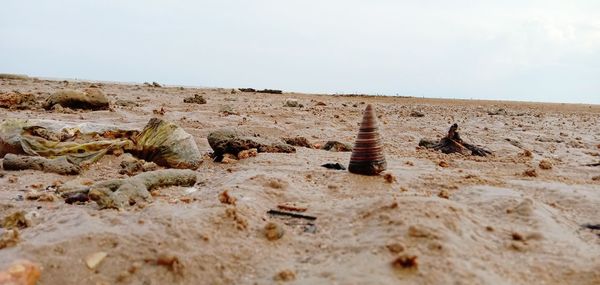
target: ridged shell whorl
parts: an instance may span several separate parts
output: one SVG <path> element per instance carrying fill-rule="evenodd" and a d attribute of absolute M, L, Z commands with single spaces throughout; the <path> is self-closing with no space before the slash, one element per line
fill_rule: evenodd
<path fill-rule="evenodd" d="M 377 124 L 375 113 L 372 106 L 368 104 L 364 112 L 363 117 L 350 160 L 348 170 L 352 173 L 367 175 L 376 175 L 385 170 L 387 165 L 383 152 L 383 148 Z"/>

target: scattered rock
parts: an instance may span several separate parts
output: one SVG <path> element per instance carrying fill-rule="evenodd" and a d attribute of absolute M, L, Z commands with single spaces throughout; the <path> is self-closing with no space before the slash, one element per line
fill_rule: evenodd
<path fill-rule="evenodd" d="M 36 264 L 27 260 L 21 260 L 14 263 L 4 271 L 0 271 L 0 284 L 7 285 L 36 285 L 41 275 L 41 271 L 40 266 Z"/>
<path fill-rule="evenodd" d="M 406 254 L 398 257 L 392 262 L 392 266 L 396 269 L 418 269 L 418 267 L 417 256 L 413 255 L 406 255 Z"/>
<path fill-rule="evenodd" d="M 60 174 L 63 175 L 76 175 L 81 172 L 81 168 L 78 166 L 68 161 L 67 157 L 59 157 L 51 159 L 39 156 L 23 156 L 10 153 L 5 155 L 3 162 L 3 168 L 6 170 L 35 170 Z"/>
<path fill-rule="evenodd" d="M 445 168 L 449 167 L 449 165 L 446 161 L 441 161 L 438 163 L 438 167 L 439 166 L 443 168 Z"/>
<path fill-rule="evenodd" d="M 284 107 L 300 107 L 300 105 L 297 99 L 293 99 L 289 98 L 285 100 Z"/>
<path fill-rule="evenodd" d="M 258 150 L 253 148 L 254 149 L 244 150 L 240 151 L 237 155 L 237 159 L 239 159 L 239 160 L 257 156 Z"/>
<path fill-rule="evenodd" d="M 531 151 L 530 150 L 524 149 L 523 152 L 522 151 L 519 155 L 523 157 L 529 157 L 529 158 L 533 157 L 533 155 Z"/>
<path fill-rule="evenodd" d="M 433 233 L 431 229 L 424 227 L 426 226 L 416 225 L 411 225 L 408 230 L 408 234 L 410 237 L 423 238 L 432 238 L 436 237 L 435 233 Z"/>
<path fill-rule="evenodd" d="M 84 260 L 88 268 L 93 270 L 94 269 L 106 258 L 108 254 L 105 252 L 96 252 L 86 256 Z"/>
<path fill-rule="evenodd" d="M 264 139 L 261 139 L 257 137 L 246 137 L 230 130 L 218 130 L 209 134 L 207 139 L 214 152 L 214 156 L 218 162 L 222 159 L 224 154 L 234 154 L 237 158 L 237 154 L 245 150 L 256 149 L 259 153 L 263 152 L 284 153 L 291 153 L 295 152 L 295 148 L 286 144 L 275 142 L 270 142 Z"/>
<path fill-rule="evenodd" d="M 553 168 L 553 164 L 548 160 L 544 159 L 539 162 L 539 167 L 540 169 L 549 170 Z"/>
<path fill-rule="evenodd" d="M 30 109 L 36 106 L 37 104 L 35 97 L 33 94 L 26 93 L 24 94 L 16 91 L 11 93 L 0 93 L 0 108 L 21 109 Z"/>
<path fill-rule="evenodd" d="M 351 152 L 352 150 L 352 146 L 346 143 L 344 143 L 337 141 L 329 141 L 321 148 L 324 150 L 338 152 Z"/>
<path fill-rule="evenodd" d="M 59 104 L 56 104 L 51 107 L 51 110 L 56 113 L 69 114 L 74 114 L 76 113 L 73 109 L 64 107 Z"/>
<path fill-rule="evenodd" d="M 346 167 L 339 163 L 327 163 L 320 166 L 330 169 L 339 170 L 346 170 Z"/>
<path fill-rule="evenodd" d="M 20 238 L 19 231 L 15 228 L 16 229 L 2 230 L 2 234 L 0 236 L 0 249 L 16 246 L 20 240 Z"/>
<path fill-rule="evenodd" d="M 237 200 L 236 198 L 230 195 L 229 194 L 227 190 L 226 190 L 222 192 L 221 192 L 218 197 L 220 202 L 224 204 L 235 205 Z"/>
<path fill-rule="evenodd" d="M 281 271 L 275 275 L 273 279 L 276 281 L 286 282 L 295 280 L 296 276 L 294 272 L 294 271 L 288 269 L 286 270 Z"/>
<path fill-rule="evenodd" d="M 156 163 L 152 162 L 144 162 L 142 166 L 142 170 L 143 172 L 147 172 L 154 171 L 159 169 L 159 167 Z"/>
<path fill-rule="evenodd" d="M 383 176 L 384 180 L 388 183 L 393 183 L 397 181 L 397 179 L 393 174 L 389 173 L 385 173 Z"/>
<path fill-rule="evenodd" d="M 125 174 L 123 175 L 133 176 L 142 172 L 154 171 L 158 169 L 158 165 L 153 162 L 146 162 L 146 161 L 134 158 L 134 157 L 128 153 L 120 164 L 121 169 L 119 170 L 119 174 Z"/>
<path fill-rule="evenodd" d="M 164 107 L 159 108 L 161 109 L 153 109 L 153 114 L 157 115 L 162 116 L 166 113 L 166 109 L 165 111 Z"/>
<path fill-rule="evenodd" d="M 392 253 L 396 254 L 401 252 L 404 251 L 405 247 L 402 244 L 398 243 L 393 243 L 386 245 L 387 249 Z"/>
<path fill-rule="evenodd" d="M 525 239 L 520 233 L 514 232 L 511 235 L 512 239 L 516 241 L 524 241 Z"/>
<path fill-rule="evenodd" d="M 161 84 L 158 83 L 153 81 L 151 85 L 153 86 L 151 87 L 157 87 L 158 88 L 162 87 Z"/>
<path fill-rule="evenodd" d="M 506 115 L 510 114 L 505 110 L 506 109 L 500 108 L 499 109 L 491 111 L 488 111 L 488 115 Z"/>
<path fill-rule="evenodd" d="M 594 181 L 600 181 L 600 175 L 596 175 L 598 176 L 593 176 L 592 179 Z"/>
<path fill-rule="evenodd" d="M 49 97 L 44 104 L 44 108 L 48 110 L 52 108 L 54 105 L 59 104 L 63 107 L 75 109 L 105 110 L 109 109 L 109 103 L 108 99 L 100 89 L 96 88 L 88 88 L 83 91 L 71 90 L 63 90 L 56 92 Z"/>
<path fill-rule="evenodd" d="M 276 179 L 272 179 L 267 183 L 267 187 L 268 186 L 274 189 L 283 189 L 285 186 L 282 182 Z"/>
<path fill-rule="evenodd" d="M 178 257 L 172 254 L 162 253 L 157 257 L 156 262 L 157 265 L 163 266 L 167 267 L 170 271 L 180 275 L 183 271 L 183 265 L 180 261 Z"/>
<path fill-rule="evenodd" d="M 314 105 L 317 106 L 327 106 L 327 104 L 323 102 L 319 101 Z"/>
<path fill-rule="evenodd" d="M 195 93 L 193 97 L 188 97 L 184 99 L 184 103 L 205 104 L 207 103 L 207 102 L 205 98 L 202 95 L 196 94 Z"/>
<path fill-rule="evenodd" d="M 73 193 L 75 194 L 68 195 L 66 199 L 65 198 L 65 203 L 69 204 L 80 203 L 84 203 L 89 201 L 90 200 L 88 194 L 82 193 Z"/>
<path fill-rule="evenodd" d="M 25 195 L 25 199 L 30 200 L 34 200 L 42 202 L 52 202 L 56 200 L 56 196 L 54 194 L 47 192 L 46 192 L 34 190 L 27 192 Z"/>
<path fill-rule="evenodd" d="M 226 116 L 231 115 L 239 115 L 239 113 L 234 111 L 233 107 L 229 105 L 224 105 L 220 107 L 219 112 L 220 113 Z"/>
<path fill-rule="evenodd" d="M 450 195 L 450 194 L 446 189 L 442 189 L 438 194 L 438 197 L 445 199 L 449 199 Z"/>
<path fill-rule="evenodd" d="M 414 110 L 412 112 L 411 110 L 410 116 L 413 117 L 423 117 L 426 115 L 418 111 Z"/>
<path fill-rule="evenodd" d="M 300 212 L 304 212 L 308 209 L 306 208 L 308 207 L 299 205 L 297 203 L 289 202 L 284 202 L 286 203 L 281 203 L 277 205 L 278 208 L 283 210 L 290 211 Z"/>
<path fill-rule="evenodd" d="M 537 177 L 538 175 L 535 169 L 531 168 L 532 169 L 528 169 L 523 172 L 523 176 L 532 177 Z"/>
<path fill-rule="evenodd" d="M 282 226 L 278 224 L 273 222 L 270 222 L 265 225 L 264 232 L 266 238 L 271 241 L 277 240 L 281 238 L 284 234 L 284 231 Z"/>
<path fill-rule="evenodd" d="M 221 163 L 225 164 L 229 164 L 233 163 L 237 161 L 237 156 L 233 154 L 225 153 L 227 154 L 224 154 L 220 161 Z"/>
<path fill-rule="evenodd" d="M 243 137 L 233 131 L 227 130 L 218 130 L 220 131 L 215 131 L 209 134 L 207 139 L 216 156 L 228 153 L 236 154 L 243 150 L 246 150 L 254 148 L 257 149 L 262 145 L 253 139 L 255 138 Z"/>
<path fill-rule="evenodd" d="M 142 168 L 145 161 L 134 158 L 131 154 L 130 156 L 129 154 L 124 157 L 123 161 L 121 161 L 120 165 L 121 169 L 119 170 L 119 174 L 125 174 L 129 176 L 132 176 L 142 172 Z"/>
<path fill-rule="evenodd" d="M 26 212 L 24 211 L 16 211 L 9 215 L 5 216 L 2 222 L 2 227 L 6 229 L 22 229 L 31 226 L 31 220 L 28 220 L 26 216 Z"/>
<path fill-rule="evenodd" d="M 261 145 L 258 149 L 258 152 L 273 153 L 294 153 L 297 151 L 294 147 L 287 144 L 274 142 L 275 143 L 265 144 Z"/>
<path fill-rule="evenodd" d="M 286 143 L 293 146 L 304 147 L 308 148 L 312 148 L 312 146 L 309 142 L 305 137 L 285 137 L 281 139 Z"/>
<path fill-rule="evenodd" d="M 225 210 L 225 214 L 228 218 L 232 219 L 235 223 L 236 228 L 239 230 L 246 230 L 248 227 L 248 223 L 247 219 L 242 216 L 238 214 L 238 212 L 235 207 L 230 207 Z"/>

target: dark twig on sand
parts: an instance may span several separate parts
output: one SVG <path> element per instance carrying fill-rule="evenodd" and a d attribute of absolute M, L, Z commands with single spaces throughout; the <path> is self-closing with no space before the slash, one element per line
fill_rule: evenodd
<path fill-rule="evenodd" d="M 296 218 L 311 220 L 315 220 L 318 218 L 317 217 L 300 214 L 297 213 L 282 211 L 270 209 L 267 213 L 271 215 L 287 216 L 291 217 Z"/>
<path fill-rule="evenodd" d="M 345 169 L 347 168 L 339 163 L 327 163 L 320 166 L 330 169 L 339 170 L 347 170 Z"/>
<path fill-rule="evenodd" d="M 600 224 L 583 224 L 582 227 L 592 230 L 600 230 Z"/>

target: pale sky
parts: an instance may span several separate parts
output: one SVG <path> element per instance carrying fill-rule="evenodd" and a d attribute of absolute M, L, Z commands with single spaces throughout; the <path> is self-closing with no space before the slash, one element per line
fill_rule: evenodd
<path fill-rule="evenodd" d="M 248 87 L 281 89 L 287 91 L 324 93 L 356 93 L 453 98 L 494 99 L 558 102 L 600 103 L 600 0 L 487 1 L 445 0 L 401 1 L 387 0 L 273 1 L 228 0 L 210 1 L 104 0 L 100 1 L 82 0 L 53 1 L 45 0 L 3 0 L 0 4 L 0 73 L 22 73 L 34 76 L 132 82 L 156 81 L 165 84 L 222 87 Z"/>

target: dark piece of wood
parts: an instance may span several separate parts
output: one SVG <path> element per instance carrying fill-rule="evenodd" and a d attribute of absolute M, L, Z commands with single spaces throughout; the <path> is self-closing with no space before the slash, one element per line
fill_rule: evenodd
<path fill-rule="evenodd" d="M 315 220 L 318 218 L 317 217 L 300 214 L 292 212 L 288 212 L 284 211 L 270 209 L 267 213 L 272 215 L 287 216 L 295 218 L 298 218 L 310 220 Z"/>
<path fill-rule="evenodd" d="M 600 224 L 583 224 L 582 227 L 592 230 L 600 230 Z"/>
<path fill-rule="evenodd" d="M 429 140 L 423 139 L 419 142 L 419 146 L 430 148 L 440 151 L 447 154 L 452 153 L 459 153 L 467 155 L 485 156 L 493 154 L 492 152 L 486 149 L 464 142 L 460 137 L 458 131 L 458 126 L 455 122 L 450 128 L 447 135 L 438 142 L 437 143 L 433 141 Z"/>
<path fill-rule="evenodd" d="M 345 166 L 344 166 L 339 163 L 327 163 L 320 166 L 330 169 L 339 170 L 346 170 Z"/>

